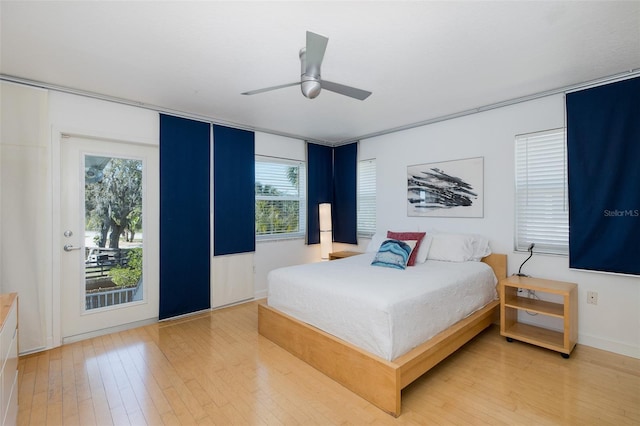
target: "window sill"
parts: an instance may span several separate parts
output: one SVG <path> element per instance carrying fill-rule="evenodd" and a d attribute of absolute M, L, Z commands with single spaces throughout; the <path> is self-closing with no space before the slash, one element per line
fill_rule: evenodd
<path fill-rule="evenodd" d="M 299 235 L 296 234 L 292 235 L 285 235 L 281 236 L 273 235 L 256 237 L 256 243 L 258 244 L 266 242 L 288 241 L 289 240 L 304 240 L 306 236 L 302 235 Z"/>

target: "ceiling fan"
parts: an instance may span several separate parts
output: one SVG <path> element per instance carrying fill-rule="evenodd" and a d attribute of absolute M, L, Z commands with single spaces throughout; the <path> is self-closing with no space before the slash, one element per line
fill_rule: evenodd
<path fill-rule="evenodd" d="M 372 92 L 359 89 L 349 86 L 321 79 L 321 75 L 320 71 L 322 62 L 328 42 L 328 38 L 312 32 L 306 31 L 306 46 L 301 49 L 299 53 L 301 64 L 301 81 L 244 92 L 243 95 L 252 95 L 296 85 L 301 85 L 301 90 L 304 96 L 310 99 L 316 98 L 323 89 L 360 100 L 366 99 Z"/>

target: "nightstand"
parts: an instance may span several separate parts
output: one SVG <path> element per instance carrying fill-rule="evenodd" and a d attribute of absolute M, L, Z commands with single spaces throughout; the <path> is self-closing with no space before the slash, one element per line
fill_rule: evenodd
<path fill-rule="evenodd" d="M 350 257 L 353 256 L 362 254 L 362 252 L 350 251 L 339 251 L 335 252 L 329 253 L 329 260 L 333 260 Z"/>
<path fill-rule="evenodd" d="M 518 340 L 560 352 L 564 358 L 568 358 L 577 341 L 578 331 L 577 298 L 577 284 L 573 283 L 519 276 L 510 276 L 500 281 L 500 329 L 501 335 L 506 337 L 507 341 Z M 563 322 L 563 332 L 523 323 L 518 321 L 518 313 L 523 311 L 558 318 Z M 536 292 L 560 295 L 563 299 L 562 303 L 549 302 L 519 295 L 518 289 L 525 291 L 532 290 Z"/>

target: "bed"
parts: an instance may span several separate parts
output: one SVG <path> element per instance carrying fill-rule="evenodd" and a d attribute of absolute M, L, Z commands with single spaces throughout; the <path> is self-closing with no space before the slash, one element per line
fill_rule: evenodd
<path fill-rule="evenodd" d="M 428 261 L 400 272 L 370 266 L 374 254 L 365 254 L 335 261 L 284 268 L 269 273 L 269 302 L 258 304 L 259 333 L 383 410 L 395 416 L 401 413 L 401 390 L 490 325 L 497 316 L 498 302 L 495 289 L 496 281 L 506 277 L 506 255 L 492 254 L 483 258 L 481 262 L 466 262 L 456 265 L 451 262 Z M 395 277 L 415 276 L 420 274 L 434 276 L 428 291 L 436 301 L 434 306 L 429 306 L 414 283 L 405 284 Z M 467 292 L 464 284 L 467 275 L 476 276 L 478 269 L 485 277 L 481 297 Z M 445 308 L 446 293 L 457 300 L 477 299 L 471 305 L 458 308 Z M 426 320 L 422 311 L 440 309 L 439 317 L 445 317 L 445 325 Z M 362 268 L 373 270 L 378 277 L 363 281 L 358 279 Z M 454 276 L 454 287 L 439 285 L 448 269 Z M 395 283 L 392 292 L 373 292 L 384 281 Z M 340 295 L 336 300 L 325 300 L 327 292 Z M 490 291 L 486 290 L 487 270 L 490 276 Z M 337 288 L 323 289 L 329 283 L 337 284 Z M 452 272 L 460 265 L 463 272 Z M 449 311 L 460 311 L 449 316 Z"/>

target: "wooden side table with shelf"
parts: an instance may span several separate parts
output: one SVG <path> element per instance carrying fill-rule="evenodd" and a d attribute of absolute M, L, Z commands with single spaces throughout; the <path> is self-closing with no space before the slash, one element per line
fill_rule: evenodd
<path fill-rule="evenodd" d="M 568 358 L 577 341 L 578 330 L 577 301 L 577 284 L 573 283 L 514 275 L 500 281 L 500 332 L 508 341 L 517 340 L 560 352 L 564 358 Z M 522 311 L 531 312 L 542 315 L 558 318 L 563 321 L 563 332 L 523 323 L 518 321 L 518 313 Z M 560 295 L 563 299 L 562 303 L 551 302 L 522 296 L 518 293 L 519 289 L 526 291 L 532 290 L 536 292 Z"/>

